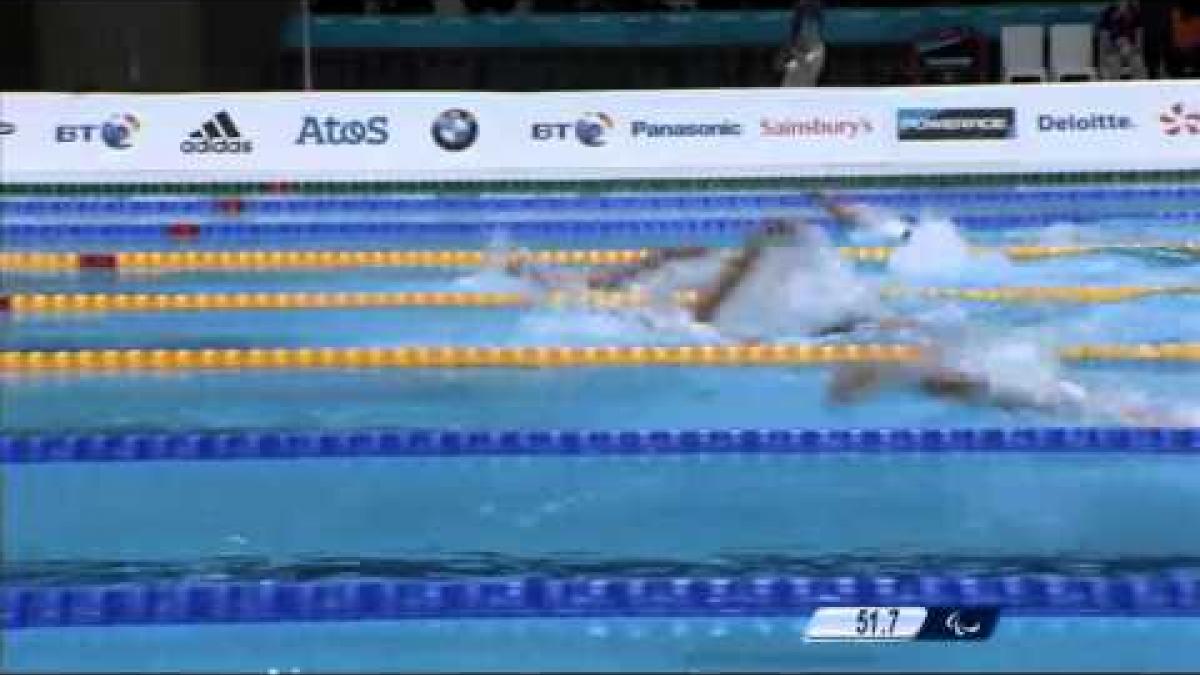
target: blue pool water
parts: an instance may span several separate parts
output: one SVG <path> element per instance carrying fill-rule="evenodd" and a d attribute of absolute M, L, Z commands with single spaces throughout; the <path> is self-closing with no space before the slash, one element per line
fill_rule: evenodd
<path fill-rule="evenodd" d="M 890 574 L 916 572 L 1108 574 L 1200 567 L 1200 548 L 1186 526 L 1200 517 L 1200 487 L 1191 456 L 1093 455 L 894 456 L 426 457 L 3 465 L 4 581 L 51 585 L 201 579 L 388 576 L 473 577 L 538 574 Z M 1027 412 L 933 400 L 896 387 L 851 407 L 828 402 L 829 367 L 756 367 L 264 371 L 256 372 L 1 375 L 0 427 L 9 434 L 413 428 L 534 429 L 957 428 L 1115 424 L 1103 415 Z M 1009 617 L 986 645 L 805 645 L 797 618 L 406 621 L 279 625 L 29 629 L 5 633 L 2 666 L 14 670 L 91 669 L 386 670 L 666 670 L 1131 668 L 1177 670 L 1196 666 L 1184 653 L 1200 629 L 1197 619 Z M 817 217 L 803 200 L 774 193 L 730 198 L 669 195 L 612 200 L 564 196 L 551 203 L 495 197 L 486 208 L 426 198 L 251 199 L 240 217 L 213 214 L 210 201 L 149 198 L 96 201 L 105 208 L 38 208 L 34 199 L 4 201 L 4 250 L 477 249 L 496 239 L 488 224 L 502 223 L 511 242 L 536 248 L 628 248 L 678 243 L 737 244 L 747 224 L 764 213 Z M 0 350 L 656 344 L 710 340 L 685 331 L 655 330 L 621 312 L 545 307 L 531 309 L 413 308 L 22 315 L 0 319 Z M 1066 344 L 1200 341 L 1200 295 L 1184 294 L 1101 304 L 1012 304 L 907 298 L 886 301 L 892 312 L 932 323 L 968 342 L 973 359 L 1020 380 L 1062 375 L 1104 396 L 1192 415 L 1200 409 L 1200 365 L 1175 363 L 1056 364 L 1047 356 Z M 1127 188 L 1079 194 L 1079 190 L 861 191 L 859 200 L 913 215 L 930 208 L 958 224 L 958 237 L 979 245 L 1197 241 L 1200 188 Z M 513 290 L 496 272 L 439 268 L 74 274 L 3 272 L 0 293 L 141 293 Z M 966 258 L 943 239 L 905 262 L 844 266 L 862 288 L 1198 284 L 1200 260 L 1191 255 L 1108 252 L 1019 263 L 984 254 Z M 778 313 L 783 299 L 809 309 L 838 289 L 803 284 L 748 309 L 748 315 Z M 154 230 L 182 218 L 211 228 L 211 237 L 189 244 L 167 242 Z M 809 342 L 801 324 L 783 323 L 779 338 Z M 521 223 L 583 222 L 576 232 Z M 103 224 L 126 228 L 101 236 Z"/>

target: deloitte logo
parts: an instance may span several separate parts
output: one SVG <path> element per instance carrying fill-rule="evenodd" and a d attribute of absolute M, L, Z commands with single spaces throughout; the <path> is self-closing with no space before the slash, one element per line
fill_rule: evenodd
<path fill-rule="evenodd" d="M 187 139 L 180 144 L 180 151 L 186 154 L 247 154 L 253 151 L 252 142 L 244 139 L 230 115 L 224 110 L 215 115 L 197 130 L 190 133 Z"/>
<path fill-rule="evenodd" d="M 316 116 L 306 116 L 303 120 L 301 129 L 295 141 L 296 145 L 314 144 L 319 145 L 380 145 L 388 140 L 388 118 L 384 116 L 372 116 L 365 121 L 357 120 L 344 121 L 331 115 L 322 120 Z"/>
<path fill-rule="evenodd" d="M 1042 132 L 1092 132 L 1132 130 L 1136 126 L 1131 117 L 1124 115 L 1092 113 L 1078 115 L 1072 114 L 1066 115 L 1040 114 L 1037 119 L 1038 130 Z"/>
<path fill-rule="evenodd" d="M 435 143 L 444 150 L 455 152 L 464 150 L 472 146 L 478 138 L 479 132 L 479 126 L 475 117 L 471 112 L 460 109 L 451 109 L 443 112 L 435 118 L 431 130 L 432 137 Z"/>

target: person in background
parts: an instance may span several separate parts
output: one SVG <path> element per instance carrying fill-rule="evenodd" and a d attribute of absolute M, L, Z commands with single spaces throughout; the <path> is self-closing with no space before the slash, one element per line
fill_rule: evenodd
<path fill-rule="evenodd" d="M 508 13 L 513 11 L 517 4 L 517 0 L 464 0 L 464 4 L 470 14 L 476 14 L 492 12 L 503 14 Z"/>
<path fill-rule="evenodd" d="M 1171 19 L 1170 14 L 1173 4 L 1172 0 L 1141 0 L 1140 12 L 1143 29 L 1142 34 L 1143 59 L 1148 77 L 1156 79 L 1170 76 L 1168 72 L 1176 69 L 1171 66 L 1175 60 L 1171 53 L 1170 24 Z"/>
<path fill-rule="evenodd" d="M 794 10 L 789 37 L 789 42 L 783 53 L 782 63 L 783 77 L 781 87 L 808 87 L 817 86 L 824 68 L 826 59 L 826 48 L 824 38 L 824 17 L 822 0 L 797 0 Z"/>
<path fill-rule="evenodd" d="M 1177 0 L 1171 8 L 1170 23 L 1171 44 L 1169 52 L 1174 61 L 1169 63 L 1174 72 L 1168 72 L 1173 77 L 1200 77 L 1200 0 Z"/>
<path fill-rule="evenodd" d="M 1144 79 L 1146 75 L 1146 68 L 1143 55 L 1143 30 L 1140 9 L 1135 0 L 1121 0 L 1107 8 L 1100 18 L 1097 34 L 1098 68 L 1101 79 L 1112 80 Z"/>

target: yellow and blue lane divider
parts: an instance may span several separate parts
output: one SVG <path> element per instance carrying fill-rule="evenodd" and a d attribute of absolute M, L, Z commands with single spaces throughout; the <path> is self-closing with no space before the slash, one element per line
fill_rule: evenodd
<path fill-rule="evenodd" d="M 414 292 L 321 292 L 171 293 L 73 294 L 39 293 L 0 295 L 0 311 L 21 315 L 34 314 L 292 309 L 436 307 L 504 308 L 537 305 L 581 304 L 598 307 L 636 307 L 651 304 L 652 296 L 644 290 L 620 291 L 597 291 L 579 293 L 551 292 L 542 297 L 515 292 L 418 291 Z M 1114 303 L 1154 296 L 1200 294 L 1200 285 L 1125 285 L 1115 286 L 1005 287 L 985 288 L 937 287 L 887 287 L 881 290 L 885 297 L 913 297 L 999 303 Z M 696 301 L 697 291 L 676 292 L 673 299 L 681 305 Z"/>
<path fill-rule="evenodd" d="M 7 630 L 88 627 L 437 619 L 604 618 L 807 617 L 820 607 L 986 607 L 998 609 L 1002 616 L 1200 616 L 1200 579 L 1194 571 L 1170 571 L 1121 575 L 918 573 L 896 575 L 812 576 L 799 575 L 695 576 L 585 576 L 581 577 L 521 576 L 498 579 L 340 579 L 311 581 L 243 580 L 183 580 L 67 585 L 8 585 L 0 589 L 0 626 Z"/>
<path fill-rule="evenodd" d="M 29 374 L 129 371 L 255 370 L 264 369 L 310 370 L 314 369 L 517 368 L 624 367 L 633 366 L 819 366 L 842 363 L 911 363 L 923 357 L 921 347 L 908 344 L 828 344 L 778 343 L 770 344 L 712 344 L 640 346 L 427 346 L 328 348 L 224 349 L 95 349 L 68 351 L 0 351 L 0 372 Z M 1200 363 L 1200 343 L 1186 342 L 1127 344 L 1080 344 L 1061 348 L 1059 356 L 1068 361 L 1110 361 Z"/>
<path fill-rule="evenodd" d="M 19 272 L 65 272 L 89 270 L 224 270 L 313 268 L 320 269 L 371 267 L 474 267 L 484 265 L 493 259 L 487 252 L 480 250 L 407 250 L 393 251 L 373 250 L 351 251 L 277 250 L 210 251 L 191 250 L 187 251 L 122 252 L 98 252 L 94 253 L 19 251 L 0 252 L 0 271 Z M 1166 251 L 1200 255 L 1200 242 L 1139 242 L 1135 243 L 1048 246 L 1044 245 L 1017 245 L 997 247 L 975 247 L 976 252 L 998 252 L 1019 261 L 1112 252 Z M 655 249 L 600 249 L 544 250 L 514 254 L 510 259 L 549 265 L 584 265 L 593 266 L 636 263 L 651 255 Z M 843 247 L 838 250 L 846 258 L 860 262 L 885 262 L 895 249 L 882 247 Z"/>

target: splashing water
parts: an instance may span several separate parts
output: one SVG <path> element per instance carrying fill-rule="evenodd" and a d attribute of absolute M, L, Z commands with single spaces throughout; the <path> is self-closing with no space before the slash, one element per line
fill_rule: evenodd
<path fill-rule="evenodd" d="M 1000 338 L 985 338 L 981 341 L 978 336 L 968 339 L 952 357 L 952 361 L 957 368 L 987 383 L 990 389 L 999 394 L 1016 396 L 1039 402 L 1042 406 L 1056 404 L 1055 397 L 1061 395 L 1063 379 L 1061 364 L 1053 347 L 1044 339 L 1023 332 L 1007 334 Z"/>
<path fill-rule="evenodd" d="M 877 289 L 858 277 L 832 246 L 821 230 L 814 228 L 807 232 L 803 245 L 770 247 L 764 250 L 754 270 L 726 301 L 713 324 L 722 332 L 733 337 L 754 338 L 807 335 L 817 330 L 843 322 L 849 317 L 874 316 L 882 314 Z"/>
<path fill-rule="evenodd" d="M 871 205 L 856 206 L 857 219 L 863 225 L 850 230 L 847 237 L 851 243 L 858 245 L 870 245 L 893 244 L 903 240 L 912 234 L 913 224 L 904 216 L 888 208 Z"/>
<path fill-rule="evenodd" d="M 694 323 L 681 308 L 675 307 L 670 310 L 654 308 L 623 309 L 614 311 L 596 309 L 576 308 L 558 310 L 549 308 L 529 312 L 519 320 L 513 344 L 568 344 L 575 345 L 688 343 L 717 341 L 721 337 L 709 327 Z"/>
<path fill-rule="evenodd" d="M 974 253 L 951 219 L 933 214 L 927 213 L 922 215 L 908 242 L 894 251 L 889 259 L 888 271 L 904 280 L 924 282 L 976 282 L 1010 278 L 1015 267 L 1000 253 Z"/>

